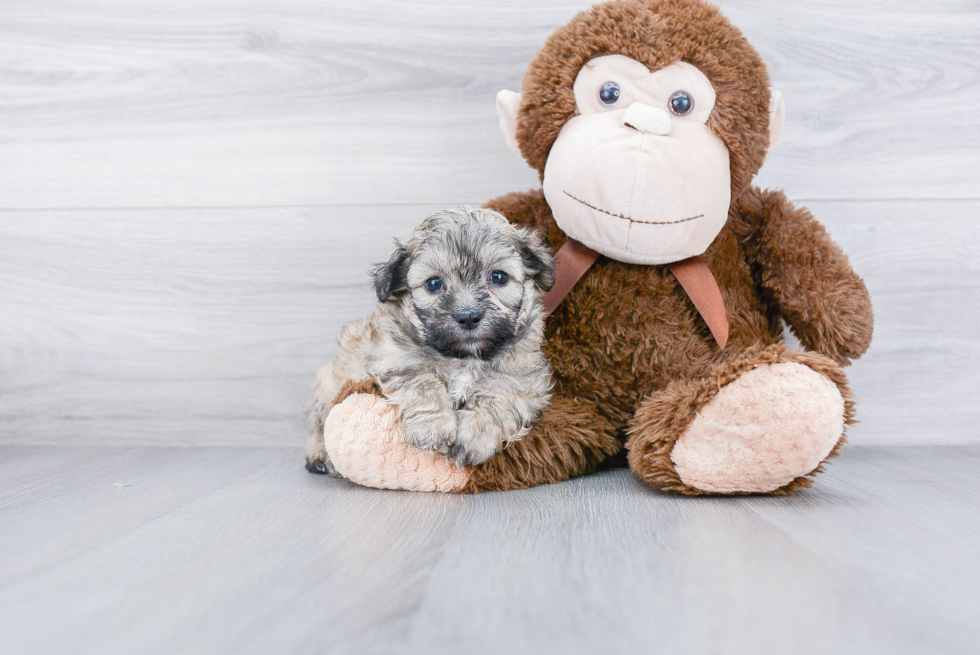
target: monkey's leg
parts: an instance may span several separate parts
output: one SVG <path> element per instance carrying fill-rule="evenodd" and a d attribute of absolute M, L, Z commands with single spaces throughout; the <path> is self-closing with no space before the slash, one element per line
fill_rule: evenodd
<path fill-rule="evenodd" d="M 486 462 L 473 467 L 457 467 L 441 454 L 417 450 L 404 443 L 403 433 L 394 412 L 377 390 L 351 388 L 349 395 L 339 394 L 336 405 L 331 409 L 324 426 L 326 451 L 339 474 L 365 486 L 423 491 L 451 491 L 469 493 L 482 491 L 519 489 L 563 480 L 595 471 L 599 464 L 620 450 L 621 446 L 608 423 L 591 407 L 579 401 L 555 396 L 541 418 L 521 440 L 510 444 Z"/>
<path fill-rule="evenodd" d="M 844 440 L 845 427 L 852 422 L 854 406 L 846 378 L 838 364 L 821 354 L 790 352 L 781 344 L 748 350 L 717 366 L 705 377 L 675 381 L 643 400 L 630 426 L 627 447 L 630 467 L 641 479 L 662 490 L 692 495 L 706 494 L 789 493 L 799 487 L 809 487 L 825 461 L 836 455 Z"/>

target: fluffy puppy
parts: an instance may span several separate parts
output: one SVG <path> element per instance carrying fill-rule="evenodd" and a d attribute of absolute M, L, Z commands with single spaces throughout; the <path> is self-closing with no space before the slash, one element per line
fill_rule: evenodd
<path fill-rule="evenodd" d="M 502 215 L 490 210 L 463 207 L 437 213 L 422 222 L 407 241 L 398 243 L 392 257 L 373 272 L 374 287 L 380 303 L 373 315 L 346 325 L 340 336 L 338 357 L 318 371 L 308 418 L 310 437 L 306 448 L 307 470 L 318 473 L 335 473 L 324 448 L 323 425 L 344 383 L 373 380 L 397 411 L 408 444 L 425 450 L 442 452 L 461 465 L 473 465 L 489 459 L 503 444 L 522 438 L 547 404 L 551 385 L 550 366 L 541 350 L 545 316 L 540 295 L 554 284 L 553 257 L 537 233 L 511 225 Z"/>

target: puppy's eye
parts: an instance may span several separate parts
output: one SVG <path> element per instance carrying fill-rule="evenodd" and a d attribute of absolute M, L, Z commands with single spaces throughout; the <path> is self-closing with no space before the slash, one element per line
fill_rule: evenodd
<path fill-rule="evenodd" d="M 509 280 L 509 277 L 507 273 L 502 271 L 495 271 L 490 274 L 489 279 L 490 283 L 495 286 L 503 286 L 507 284 Z"/>
<path fill-rule="evenodd" d="M 694 101 L 692 96 L 685 91 L 679 90 L 672 94 L 668 102 L 669 109 L 675 116 L 684 116 L 690 113 L 694 107 Z"/>
<path fill-rule="evenodd" d="M 443 282 L 441 278 L 437 277 L 432 277 L 425 282 L 425 287 L 428 292 L 432 293 L 436 293 L 443 288 Z"/>
<path fill-rule="evenodd" d="M 608 107 L 611 107 L 617 104 L 621 96 L 621 89 L 619 84 L 613 81 L 610 81 L 603 84 L 599 91 L 599 98 L 602 103 Z"/>

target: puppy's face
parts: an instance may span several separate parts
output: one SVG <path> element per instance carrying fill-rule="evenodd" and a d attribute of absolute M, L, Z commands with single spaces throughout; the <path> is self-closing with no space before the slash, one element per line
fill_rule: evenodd
<path fill-rule="evenodd" d="M 421 340 L 446 357 L 490 359 L 511 343 L 520 338 L 534 316 L 541 291 L 549 289 L 554 282 L 553 260 L 536 233 L 510 225 L 500 214 L 489 210 L 460 208 L 439 213 L 423 221 L 408 241 L 399 245 L 391 259 L 375 271 L 375 287 L 381 302 L 401 301 L 401 307 Z"/>

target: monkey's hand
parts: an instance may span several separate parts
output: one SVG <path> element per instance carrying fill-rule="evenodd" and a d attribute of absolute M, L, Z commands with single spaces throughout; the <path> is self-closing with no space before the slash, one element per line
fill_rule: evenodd
<path fill-rule="evenodd" d="M 338 474 L 358 484 L 375 488 L 447 492 L 458 491 L 468 483 L 470 476 L 468 470 L 454 465 L 442 454 L 422 451 L 406 444 L 402 425 L 397 418 L 397 410 L 381 395 L 380 390 L 361 389 L 342 398 L 333 406 L 325 420 L 323 433 L 326 451 Z"/>

